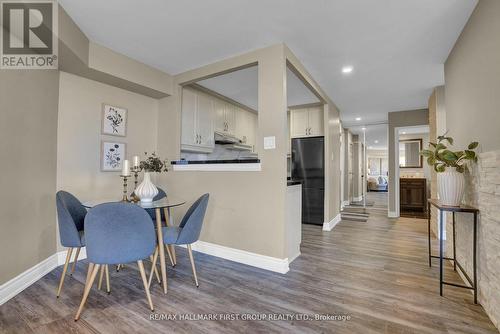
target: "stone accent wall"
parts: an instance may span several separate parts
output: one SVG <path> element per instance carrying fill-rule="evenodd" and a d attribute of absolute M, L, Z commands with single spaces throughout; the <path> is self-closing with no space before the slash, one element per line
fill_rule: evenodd
<path fill-rule="evenodd" d="M 477 261 L 478 283 L 478 299 L 497 328 L 500 324 L 500 151 L 493 151 L 480 154 L 479 163 L 471 168 L 470 173 L 466 173 L 466 186 L 465 203 L 480 208 L 480 216 L 478 226 L 478 257 Z M 468 274 L 472 279 L 472 248 L 473 220 L 470 214 L 458 214 L 456 225 L 457 241 L 456 239 L 457 258 L 464 267 Z M 447 225 L 451 226 L 451 220 L 449 220 Z"/>

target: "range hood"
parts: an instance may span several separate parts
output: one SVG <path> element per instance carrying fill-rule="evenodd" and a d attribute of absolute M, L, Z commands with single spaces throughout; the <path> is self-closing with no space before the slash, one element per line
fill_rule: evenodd
<path fill-rule="evenodd" d="M 215 131 L 214 135 L 215 137 L 215 144 L 224 145 L 225 148 L 230 150 L 243 151 L 252 151 L 253 147 L 250 145 L 244 144 L 240 139 L 233 135 L 225 133 L 226 132 Z"/>
<path fill-rule="evenodd" d="M 214 135 L 216 144 L 223 144 L 221 145 L 241 143 L 241 140 L 240 140 L 236 137 L 230 134 L 223 132 L 219 131 L 215 131 Z"/>

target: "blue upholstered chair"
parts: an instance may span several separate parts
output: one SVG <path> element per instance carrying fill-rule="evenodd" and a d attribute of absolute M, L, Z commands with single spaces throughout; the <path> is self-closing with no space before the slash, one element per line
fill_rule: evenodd
<path fill-rule="evenodd" d="M 194 278 L 197 288 L 199 286 L 191 246 L 191 244 L 197 241 L 200 235 L 202 226 L 208 203 L 209 198 L 209 194 L 204 194 L 192 204 L 186 213 L 178 227 L 176 226 L 171 226 L 163 227 L 163 241 L 166 246 L 173 245 L 187 245 L 190 260 Z M 153 263 L 156 261 L 156 254 L 155 254 Z"/>
<path fill-rule="evenodd" d="M 101 266 L 132 262 L 137 262 L 150 308 L 153 312 L 153 306 L 150 294 L 149 287 L 142 260 L 150 257 L 156 249 L 156 234 L 150 216 L 141 208 L 131 203 L 106 203 L 97 206 L 90 210 L 85 219 L 85 233 L 87 256 L 90 266 L 83 297 L 74 320 L 78 320 L 96 276 Z"/>
<path fill-rule="evenodd" d="M 76 248 L 76 252 L 71 271 L 71 274 L 73 274 L 77 262 L 81 247 L 85 247 L 85 240 L 83 232 L 84 228 L 84 221 L 87 211 L 80 201 L 73 195 L 65 191 L 59 191 L 56 195 L 56 203 L 58 218 L 58 223 L 61 246 L 68 247 L 66 259 L 57 292 L 57 297 L 59 297 L 64 281 L 73 250 Z"/>

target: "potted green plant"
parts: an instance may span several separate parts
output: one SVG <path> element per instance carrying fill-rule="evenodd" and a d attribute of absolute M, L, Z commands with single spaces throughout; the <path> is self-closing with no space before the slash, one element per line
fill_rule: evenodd
<path fill-rule="evenodd" d="M 139 166 L 140 170 L 144 171 L 144 176 L 143 180 L 137 187 L 134 192 L 138 196 L 142 203 L 151 203 L 156 195 L 158 194 L 158 190 L 151 180 L 151 173 L 155 172 L 157 173 L 166 172 L 168 171 L 167 162 L 159 158 L 154 151 L 149 157 L 147 152 L 145 151 L 146 159 L 140 162 Z"/>
<path fill-rule="evenodd" d="M 459 151 L 452 151 L 448 146 L 453 146 L 453 138 L 447 136 L 447 132 L 437 138 L 437 143 L 429 142 L 429 149 L 420 151 L 420 154 L 427 158 L 427 163 L 434 168 L 437 173 L 438 193 L 439 199 L 443 205 L 452 206 L 460 206 L 463 197 L 465 184 L 463 173 L 468 169 L 468 163 L 477 163 L 477 155 L 475 151 L 479 144 L 478 142 L 471 142 L 466 149 Z"/>

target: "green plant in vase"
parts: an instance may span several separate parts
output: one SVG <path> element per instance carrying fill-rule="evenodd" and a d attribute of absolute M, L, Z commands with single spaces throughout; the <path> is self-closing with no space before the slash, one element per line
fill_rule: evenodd
<path fill-rule="evenodd" d="M 140 161 L 139 166 L 140 170 L 144 171 L 144 178 L 135 191 L 135 193 L 140 199 L 142 203 L 151 203 L 156 195 L 158 194 L 158 190 L 151 180 L 151 173 L 159 173 L 168 171 L 168 165 L 167 161 L 160 159 L 154 151 L 149 157 L 147 152 L 145 152 L 146 160 Z"/>
<path fill-rule="evenodd" d="M 453 206 L 460 206 L 463 196 L 465 184 L 463 174 L 467 169 L 469 163 L 477 163 L 478 159 L 475 150 L 479 147 L 479 142 L 472 142 L 468 145 L 467 149 L 455 151 L 450 148 L 453 144 L 454 140 L 445 133 L 437 138 L 437 143 L 429 142 L 429 149 L 423 150 L 419 153 L 426 158 L 428 164 L 433 167 L 438 174 L 438 195 L 440 200 L 444 205 Z"/>

